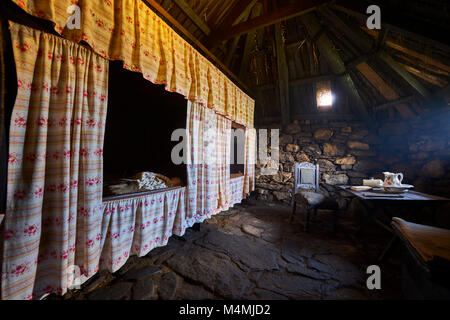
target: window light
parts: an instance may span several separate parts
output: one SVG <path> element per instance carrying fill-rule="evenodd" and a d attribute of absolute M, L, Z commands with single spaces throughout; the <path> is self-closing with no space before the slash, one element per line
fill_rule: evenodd
<path fill-rule="evenodd" d="M 320 108 L 329 108 L 332 106 L 333 102 L 333 97 L 331 87 L 331 81 L 321 81 L 316 83 L 316 93 L 317 107 Z"/>

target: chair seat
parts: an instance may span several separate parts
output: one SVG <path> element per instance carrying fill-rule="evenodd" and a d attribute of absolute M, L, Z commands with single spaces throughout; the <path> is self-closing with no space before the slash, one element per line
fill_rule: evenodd
<path fill-rule="evenodd" d="M 336 210 L 340 209 L 339 208 L 338 202 L 333 199 L 327 197 L 320 193 L 309 191 L 303 191 L 296 195 L 295 201 L 299 201 L 306 200 L 306 201 L 309 206 L 321 208 L 320 209 Z"/>
<path fill-rule="evenodd" d="M 296 195 L 296 200 L 297 200 L 301 201 L 302 199 L 301 198 L 305 199 L 308 205 L 312 206 L 316 206 L 323 202 L 326 198 L 325 196 L 319 193 L 306 191 L 303 191 Z"/>
<path fill-rule="evenodd" d="M 410 246 L 416 251 L 425 263 L 429 263 L 437 257 L 450 261 L 450 230 L 443 229 L 434 227 L 411 223 L 395 217 L 392 220 L 392 225 L 396 232 L 400 235 L 403 240 L 407 241 Z"/>

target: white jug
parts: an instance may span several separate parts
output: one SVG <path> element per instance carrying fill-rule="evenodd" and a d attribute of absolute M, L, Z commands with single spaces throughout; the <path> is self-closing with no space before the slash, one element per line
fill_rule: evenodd
<path fill-rule="evenodd" d="M 400 187 L 402 186 L 403 174 L 401 173 L 397 173 L 383 172 L 384 176 L 385 174 L 384 187 Z"/>

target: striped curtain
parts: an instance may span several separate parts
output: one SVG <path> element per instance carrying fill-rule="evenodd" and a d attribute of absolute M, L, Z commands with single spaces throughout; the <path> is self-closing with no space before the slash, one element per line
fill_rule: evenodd
<path fill-rule="evenodd" d="M 167 91 L 180 93 L 188 99 L 200 103 L 233 121 L 248 127 L 253 127 L 255 102 L 239 88 L 222 72 L 179 35 L 141 0 L 12 0 L 30 15 L 55 22 L 55 30 L 65 38 L 77 42 L 83 41 L 89 44 L 94 51 L 107 59 L 124 61 L 124 69 L 142 73 L 144 78 L 156 84 L 164 84 Z M 80 29 L 68 29 L 67 22 L 72 15 L 68 9 L 74 4 L 78 6 L 81 14 Z"/>
<path fill-rule="evenodd" d="M 70 284 L 70 275 L 75 265 L 86 278 L 97 273 L 101 249 L 103 154 L 103 143 L 107 103 L 108 73 L 108 61 L 88 49 L 69 41 L 10 22 L 13 49 L 17 72 L 18 90 L 11 122 L 8 173 L 7 205 L 3 238 L 4 245 L 2 267 L 2 299 L 28 299 L 37 298 L 46 293 L 64 294 Z"/>
<path fill-rule="evenodd" d="M 187 139 L 188 161 L 187 165 L 188 185 L 188 197 L 186 219 L 188 227 L 197 222 L 201 222 L 222 210 L 228 208 L 231 202 L 229 191 L 230 190 L 229 183 L 230 174 L 229 167 L 231 131 L 231 121 L 223 117 L 218 115 L 212 110 L 204 107 L 197 103 L 193 103 L 188 101 L 187 127 L 188 135 Z"/>
<path fill-rule="evenodd" d="M 102 235 L 104 239 L 104 243 L 100 260 L 100 268 L 114 272 L 120 269 L 126 262 L 129 256 L 133 255 L 144 256 L 150 252 L 153 248 L 166 245 L 170 236 L 180 228 L 175 222 L 176 215 L 184 215 L 185 203 L 185 188 L 179 189 L 142 196 L 129 199 L 117 200 L 104 203 Z"/>
<path fill-rule="evenodd" d="M 231 121 L 222 116 L 217 115 L 216 147 L 217 149 L 217 162 L 216 164 L 218 172 L 218 179 L 219 193 L 218 206 L 220 210 L 227 210 L 231 205 L 230 172 L 230 164 L 231 142 Z"/>
<path fill-rule="evenodd" d="M 256 153 L 256 130 L 252 128 L 246 128 L 245 133 L 245 139 L 246 137 L 245 146 L 244 173 L 244 180 L 243 197 L 245 198 L 251 192 L 255 190 L 255 175 Z"/>

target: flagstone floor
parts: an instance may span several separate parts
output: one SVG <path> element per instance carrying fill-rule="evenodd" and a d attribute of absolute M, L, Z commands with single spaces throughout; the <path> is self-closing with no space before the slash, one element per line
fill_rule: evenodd
<path fill-rule="evenodd" d="M 186 299 L 190 300 L 213 299 L 367 299 L 402 299 L 399 251 L 392 252 L 391 257 L 380 265 L 382 273 L 382 290 L 369 291 L 366 286 L 366 267 L 376 263 L 377 257 L 389 240 L 390 235 L 376 227 L 369 228 L 362 240 L 353 236 L 357 227 L 348 219 L 341 220 L 339 231 L 334 235 L 331 230 L 332 222 L 331 213 L 319 212 L 317 219 L 311 226 L 309 234 L 303 231 L 302 221 L 304 217 L 300 212 L 293 223 L 289 223 L 290 208 L 253 202 L 246 202 L 216 216 L 200 225 L 199 230 L 188 229 L 184 237 L 172 237 L 167 246 L 155 249 L 143 258 L 131 257 L 125 266 L 116 273 L 101 272 L 84 284 L 81 290 L 73 290 L 62 297 L 51 296 L 47 299 L 103 300 L 140 299 Z"/>

